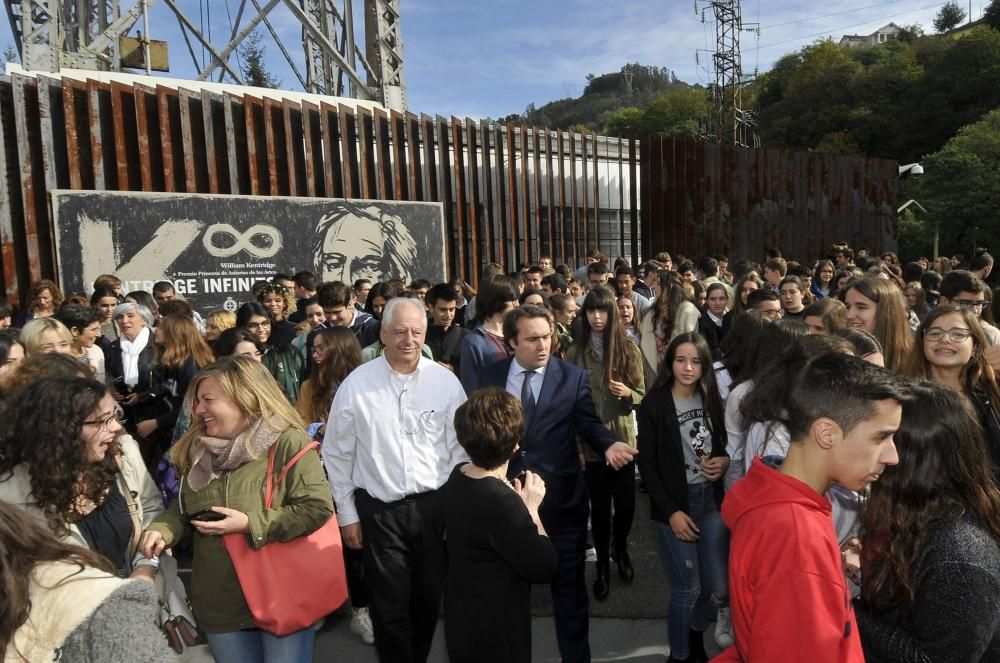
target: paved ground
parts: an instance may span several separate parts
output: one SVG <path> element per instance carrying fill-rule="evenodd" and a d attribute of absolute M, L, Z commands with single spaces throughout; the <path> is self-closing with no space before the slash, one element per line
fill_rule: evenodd
<path fill-rule="evenodd" d="M 594 663 L 617 661 L 629 663 L 648 663 L 664 661 L 669 652 L 666 629 L 669 583 L 660 555 L 649 513 L 648 496 L 639 493 L 637 503 L 637 513 L 632 532 L 630 553 L 635 571 L 635 581 L 630 585 L 622 583 L 612 564 L 612 580 L 610 597 L 604 602 L 591 601 L 590 641 Z M 374 647 L 365 645 L 349 629 L 349 610 L 343 610 L 336 616 L 331 616 L 317 637 L 315 662 L 346 661 L 352 663 L 376 662 Z M 551 610 L 550 594 L 547 587 L 535 587 L 532 592 L 533 634 L 533 660 L 537 663 L 555 662 L 559 661 Z M 442 626 L 440 622 L 430 658 L 431 663 L 447 663 Z M 594 563 L 587 563 L 588 590 L 593 580 Z M 709 635 L 706 645 L 710 655 L 717 653 L 718 649 Z"/>

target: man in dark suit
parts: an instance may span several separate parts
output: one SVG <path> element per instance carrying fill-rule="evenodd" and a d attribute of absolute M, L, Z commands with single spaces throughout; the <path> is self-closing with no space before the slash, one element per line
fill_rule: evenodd
<path fill-rule="evenodd" d="M 552 588 L 557 637 L 563 663 L 590 662 L 588 604 L 584 572 L 588 496 L 577 448 L 577 435 L 605 458 L 617 470 L 631 461 L 636 451 L 624 442 L 615 441 L 596 413 L 586 373 L 582 369 L 549 356 L 555 320 L 545 307 L 526 305 L 512 311 L 505 318 L 503 328 L 505 341 L 514 351 L 514 356 L 482 369 L 479 387 L 497 386 L 521 399 L 525 414 L 525 429 L 518 452 L 510 461 L 509 474 L 512 479 L 527 469 L 539 474 L 546 483 L 546 495 L 539 511 L 543 524 L 558 553 L 559 567 Z"/>

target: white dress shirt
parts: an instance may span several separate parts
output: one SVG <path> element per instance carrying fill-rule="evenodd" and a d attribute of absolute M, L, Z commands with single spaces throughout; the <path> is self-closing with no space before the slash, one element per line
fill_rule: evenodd
<path fill-rule="evenodd" d="M 520 401 L 524 378 L 524 374 L 528 370 L 523 367 L 514 359 L 511 363 L 508 374 L 506 384 L 506 391 Z M 530 385 L 536 405 L 538 404 L 546 366 L 536 369 Z"/>
<path fill-rule="evenodd" d="M 468 456 L 458 443 L 454 427 L 455 410 L 466 401 L 466 393 L 454 373 L 422 356 L 414 373 L 404 375 L 393 370 L 383 355 L 352 371 L 337 390 L 332 404 L 322 448 L 322 454 L 330 480 L 340 526 L 348 525 L 359 521 L 354 501 L 354 490 L 361 489 L 380 501 L 390 502 L 442 487 L 457 464 L 468 461 Z"/>

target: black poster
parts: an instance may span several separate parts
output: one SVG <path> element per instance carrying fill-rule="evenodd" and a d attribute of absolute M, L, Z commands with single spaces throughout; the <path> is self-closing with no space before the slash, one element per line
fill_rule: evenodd
<path fill-rule="evenodd" d="M 203 313 L 218 308 L 233 309 L 248 298 L 253 282 L 269 279 L 277 272 L 313 271 L 321 281 L 341 281 L 350 284 L 363 277 L 375 282 L 397 277 L 408 283 L 419 277 L 436 282 L 445 280 L 445 239 L 443 209 L 440 203 L 223 195 L 53 190 L 51 196 L 59 273 L 65 294 L 91 292 L 94 278 L 108 272 L 123 280 L 123 291 L 150 290 L 156 281 L 172 281 L 178 294 Z"/>

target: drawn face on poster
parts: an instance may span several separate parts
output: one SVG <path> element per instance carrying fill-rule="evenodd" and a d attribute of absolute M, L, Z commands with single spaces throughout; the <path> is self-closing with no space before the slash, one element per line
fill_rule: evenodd
<path fill-rule="evenodd" d="M 315 272 L 323 282 L 337 281 L 352 284 L 359 279 L 368 279 L 375 283 L 396 277 L 408 283 L 417 278 L 417 245 L 402 219 L 387 204 L 375 203 L 356 204 L 345 200 L 332 204 L 332 209 L 321 218 L 317 226 L 313 251 Z"/>
<path fill-rule="evenodd" d="M 398 277 L 408 282 L 421 278 L 441 281 L 446 277 L 444 215 L 441 203 L 194 194 L 74 191 L 52 190 L 51 194 L 60 280 L 66 292 L 89 293 L 94 279 L 102 273 L 115 274 L 125 283 L 124 290 L 150 290 L 156 281 L 172 281 L 176 292 L 203 313 L 220 307 L 232 310 L 249 299 L 253 282 L 270 279 L 276 272 L 312 271 L 323 281 L 341 281 L 351 284 L 362 277 L 376 282 Z"/>

